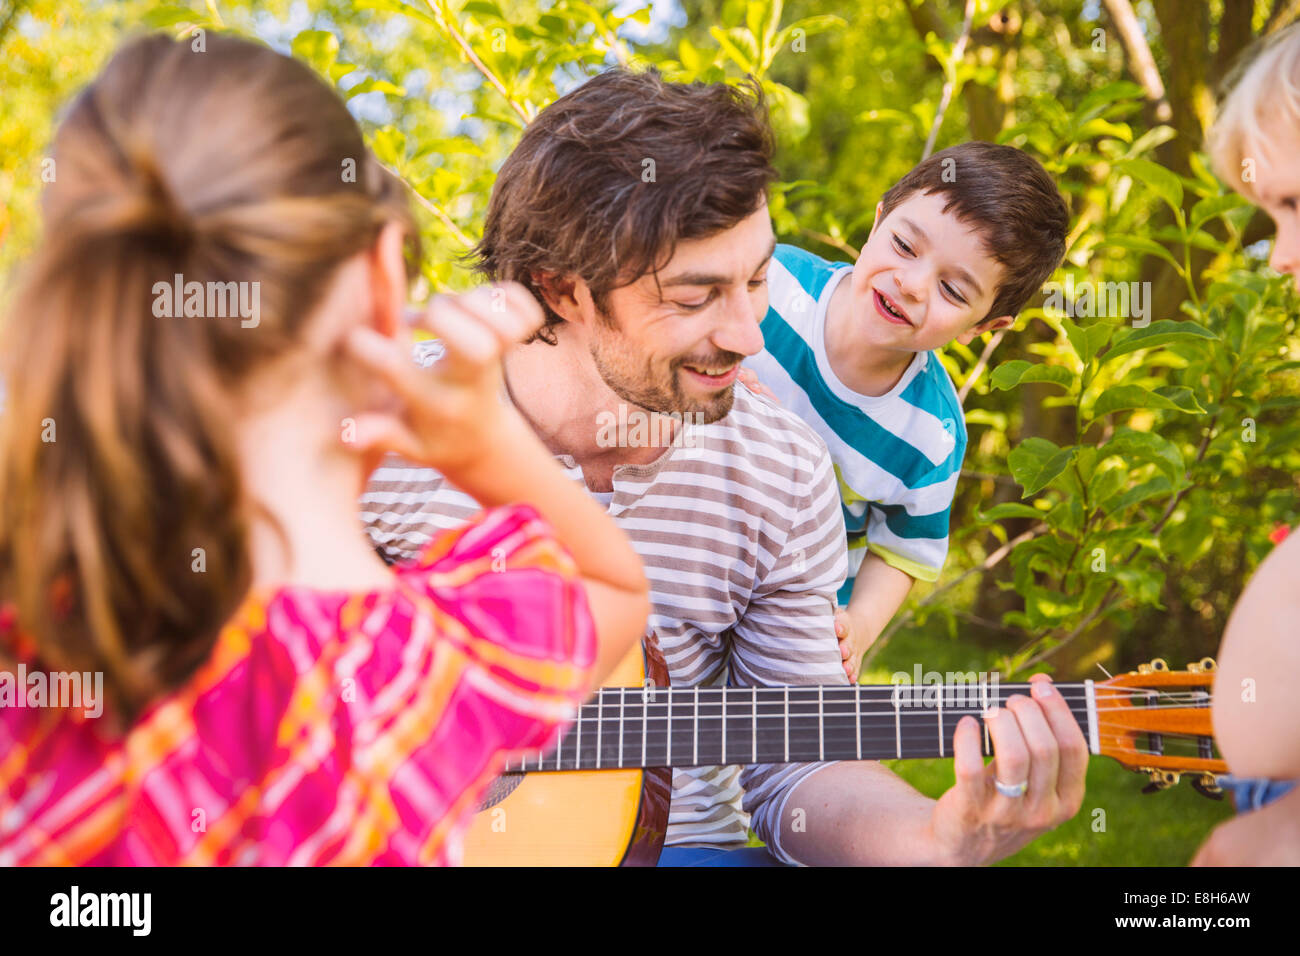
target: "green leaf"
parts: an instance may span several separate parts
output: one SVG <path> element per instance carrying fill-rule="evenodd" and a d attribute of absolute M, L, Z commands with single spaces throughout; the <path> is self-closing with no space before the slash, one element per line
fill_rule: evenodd
<path fill-rule="evenodd" d="M 329 69 L 336 62 L 339 49 L 338 39 L 334 34 L 321 30 L 305 30 L 298 33 L 292 41 L 291 49 L 294 56 L 305 61 L 323 75 L 329 75 Z"/>
<path fill-rule="evenodd" d="M 1206 411 L 1200 404 L 1191 389 L 1183 386 L 1162 386 L 1155 389 L 1155 393 L 1169 400 L 1181 411 L 1191 414 L 1202 414 Z"/>
<path fill-rule="evenodd" d="M 468 0 L 461 9 L 463 13 L 473 14 L 490 17 L 499 20 L 506 19 L 499 6 L 490 0 Z"/>
<path fill-rule="evenodd" d="M 748 56 L 740 50 L 724 30 L 717 26 L 711 26 L 709 30 L 710 34 L 718 43 L 723 52 L 730 58 L 745 72 L 752 72 L 754 65 L 752 56 Z"/>
<path fill-rule="evenodd" d="M 1173 487 L 1169 479 L 1163 475 L 1158 475 L 1124 492 L 1112 500 L 1102 501 L 1109 515 L 1117 515 L 1136 504 L 1154 497 L 1167 495 L 1173 493 Z"/>
<path fill-rule="evenodd" d="M 391 126 L 387 126 L 376 130 L 371 139 L 372 148 L 376 156 L 382 163 L 394 167 L 399 166 L 405 159 L 406 148 L 405 135 L 401 130 Z"/>
<path fill-rule="evenodd" d="M 1120 100 L 1137 98 L 1144 96 L 1144 90 L 1139 84 L 1129 81 L 1117 81 L 1105 85 L 1089 93 L 1084 97 L 1074 115 L 1076 124 L 1081 124 L 1099 115 L 1111 104 Z"/>
<path fill-rule="evenodd" d="M 1209 220 L 1233 209 L 1250 204 L 1244 198 L 1235 193 L 1230 193 L 1226 195 L 1208 197 L 1197 202 L 1192 208 L 1190 218 L 1190 229 L 1194 231 Z"/>
<path fill-rule="evenodd" d="M 367 77 L 348 89 L 345 93 L 345 98 L 349 100 L 356 96 L 372 92 L 379 92 L 390 95 L 405 96 L 407 92 L 402 88 L 388 81 Z"/>
<path fill-rule="evenodd" d="M 1103 456 L 1116 455 L 1128 459 L 1151 462 L 1175 485 L 1181 484 L 1185 471 L 1185 465 L 1181 451 L 1170 441 L 1155 433 L 1139 431 L 1123 426 L 1100 450 Z"/>
<path fill-rule="evenodd" d="M 1183 267 L 1166 248 L 1148 238 L 1136 236 L 1118 235 L 1109 235 L 1099 245 L 1103 247 L 1115 247 L 1144 254 L 1157 256 L 1175 267 L 1179 274 L 1183 275 Z"/>
<path fill-rule="evenodd" d="M 1031 506 L 1017 502 L 1008 502 L 996 505 L 987 511 L 978 515 L 979 522 L 986 524 L 1005 519 L 1018 518 L 1025 518 L 1040 520 L 1045 516 L 1043 512 Z"/>
<path fill-rule="evenodd" d="M 1195 322 L 1183 320 L 1162 319 L 1142 328 L 1123 330 L 1118 334 L 1115 343 L 1102 357 L 1103 363 L 1119 356 L 1140 350 L 1160 346 L 1174 341 L 1209 340 L 1217 340 L 1218 336 Z"/>
<path fill-rule="evenodd" d="M 1068 318 L 1063 318 L 1062 323 L 1068 340 L 1081 361 L 1086 364 L 1090 362 L 1109 339 L 1114 328 L 1105 322 L 1096 322 L 1086 327 L 1080 327 Z"/>
<path fill-rule="evenodd" d="M 990 382 L 996 389 L 1007 390 L 1021 384 L 1044 382 L 1060 386 L 1068 390 L 1074 385 L 1075 375 L 1064 367 L 1029 362 L 1025 360 L 1013 360 L 1000 364 L 990 377 Z"/>
<path fill-rule="evenodd" d="M 1154 162 L 1143 159 L 1123 159 L 1115 162 L 1115 167 L 1122 172 L 1147 186 L 1173 210 L 1178 218 L 1182 218 L 1183 185 L 1177 175 Z"/>
<path fill-rule="evenodd" d="M 1024 489 L 1024 497 L 1028 497 L 1043 489 L 1066 469 L 1073 459 L 1076 450 L 1074 446 L 1061 449 L 1047 439 L 1035 437 L 1025 440 L 1008 454 L 1008 463 L 1013 476 Z"/>
<path fill-rule="evenodd" d="M 1179 406 L 1170 399 L 1142 386 L 1129 384 L 1114 385 L 1102 392 L 1093 405 L 1090 417 L 1095 418 L 1118 411 L 1132 409 L 1152 409 L 1179 410 Z"/>

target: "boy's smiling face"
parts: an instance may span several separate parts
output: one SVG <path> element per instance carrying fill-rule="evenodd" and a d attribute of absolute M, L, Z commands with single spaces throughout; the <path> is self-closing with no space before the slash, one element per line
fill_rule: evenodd
<path fill-rule="evenodd" d="M 967 343 L 983 332 L 1012 325 L 1013 316 L 985 317 L 994 303 L 1005 268 L 989 253 L 975 228 L 942 211 L 948 198 L 941 193 L 917 193 L 902 201 L 882 220 L 879 205 L 873 230 L 856 263 L 851 278 L 853 335 L 857 340 L 880 347 L 913 352 L 927 351 L 942 347 L 955 339 Z"/>

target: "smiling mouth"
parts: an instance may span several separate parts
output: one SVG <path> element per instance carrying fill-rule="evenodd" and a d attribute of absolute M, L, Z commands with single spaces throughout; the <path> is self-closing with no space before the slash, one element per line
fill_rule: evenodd
<path fill-rule="evenodd" d="M 730 366 L 710 367 L 700 367 L 687 365 L 681 366 L 704 384 L 713 387 L 721 388 L 730 385 L 736 379 L 740 367 L 738 363 Z"/>
<path fill-rule="evenodd" d="M 910 326 L 914 325 L 904 312 L 888 297 L 873 288 L 873 293 L 877 309 L 885 319 L 895 324 Z"/>

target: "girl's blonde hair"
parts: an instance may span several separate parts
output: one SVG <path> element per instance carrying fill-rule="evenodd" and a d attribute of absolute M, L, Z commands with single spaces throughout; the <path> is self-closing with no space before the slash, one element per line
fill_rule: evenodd
<path fill-rule="evenodd" d="M 15 602 L 18 620 L 42 664 L 58 670 L 103 671 L 109 700 L 128 721 L 154 697 L 182 683 L 203 660 L 252 581 L 247 522 L 252 508 L 241 487 L 232 417 L 240 385 L 251 373 L 294 349 L 336 266 L 373 243 L 386 222 L 405 225 L 411 269 L 419 256 L 417 233 L 401 183 L 371 157 L 356 123 L 336 93 L 305 65 L 248 40 L 209 34 L 202 52 L 162 35 L 145 36 L 122 47 L 99 77 L 76 98 L 54 137 L 54 178 L 43 199 L 44 238 L 22 277 L 5 324 L 0 359 L 6 396 L 0 427 L 0 597 Z M 256 328 L 230 317 L 157 317 L 155 285 L 179 275 L 185 283 L 255 283 L 261 298 Z"/>
<path fill-rule="evenodd" d="M 1271 140 L 1280 128 L 1300 133 L 1300 23 L 1296 23 L 1265 39 L 1231 74 L 1228 81 L 1230 91 L 1220 104 L 1216 119 L 1207 137 L 1207 148 L 1216 171 L 1223 180 L 1250 199 L 1254 197 L 1254 176 L 1248 152 Z"/>

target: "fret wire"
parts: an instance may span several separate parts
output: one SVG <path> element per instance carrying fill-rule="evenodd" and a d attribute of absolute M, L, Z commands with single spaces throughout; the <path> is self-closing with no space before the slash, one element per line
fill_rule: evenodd
<path fill-rule="evenodd" d="M 617 766 L 623 766 L 624 724 L 625 688 L 619 688 L 619 720 L 618 743 L 618 753 Z"/>
<path fill-rule="evenodd" d="M 789 687 L 786 686 L 784 696 L 784 715 L 785 739 L 784 762 L 789 763 L 789 741 L 790 729 L 789 722 L 790 718 L 789 705 Z"/>
<path fill-rule="evenodd" d="M 648 696 L 650 694 L 649 687 L 645 686 L 643 689 L 643 698 L 642 703 L 643 709 L 641 763 L 643 767 L 646 762 L 646 750 L 648 734 L 649 705 Z"/>
<path fill-rule="evenodd" d="M 901 684 L 895 685 L 894 698 L 896 756 L 901 759 L 902 755 L 901 746 Z"/>
<path fill-rule="evenodd" d="M 945 756 L 944 751 L 943 707 L 943 687 L 939 685 L 937 697 L 938 732 L 940 756 Z"/>
<path fill-rule="evenodd" d="M 666 725 L 667 747 L 666 763 L 672 767 L 672 735 L 671 731 L 672 717 L 672 695 L 670 686 L 666 710 L 668 716 Z"/>
<path fill-rule="evenodd" d="M 756 686 L 752 688 L 752 754 L 751 759 L 753 763 L 757 763 L 758 717 L 758 699 L 757 688 Z"/>
<path fill-rule="evenodd" d="M 982 720 L 984 741 L 985 754 L 991 754 L 992 750 L 991 741 L 987 720 Z M 981 703 L 984 710 L 988 711 L 988 692 L 987 681 L 981 681 L 980 687 L 981 691 Z"/>
<path fill-rule="evenodd" d="M 825 713 L 822 687 L 818 685 L 818 702 L 819 706 L 818 713 L 819 755 L 819 761 L 824 761 L 824 719 Z"/>
<path fill-rule="evenodd" d="M 694 700 L 694 724 L 692 760 L 694 764 L 698 764 L 699 721 L 699 715 L 700 689 L 698 684 L 695 689 Z"/>
<path fill-rule="evenodd" d="M 596 769 L 600 769 L 602 761 L 602 733 L 604 721 L 603 716 L 603 701 L 604 695 L 603 690 L 597 694 L 597 730 L 596 753 Z"/>
<path fill-rule="evenodd" d="M 726 706 L 727 702 L 726 697 L 726 687 L 723 686 L 721 696 L 721 723 L 722 727 L 721 734 L 721 760 L 726 761 L 726 731 L 727 719 Z"/>
<path fill-rule="evenodd" d="M 856 742 L 857 759 L 862 760 L 862 743 L 861 736 L 862 724 L 861 701 L 861 684 L 856 684 L 855 716 Z"/>

